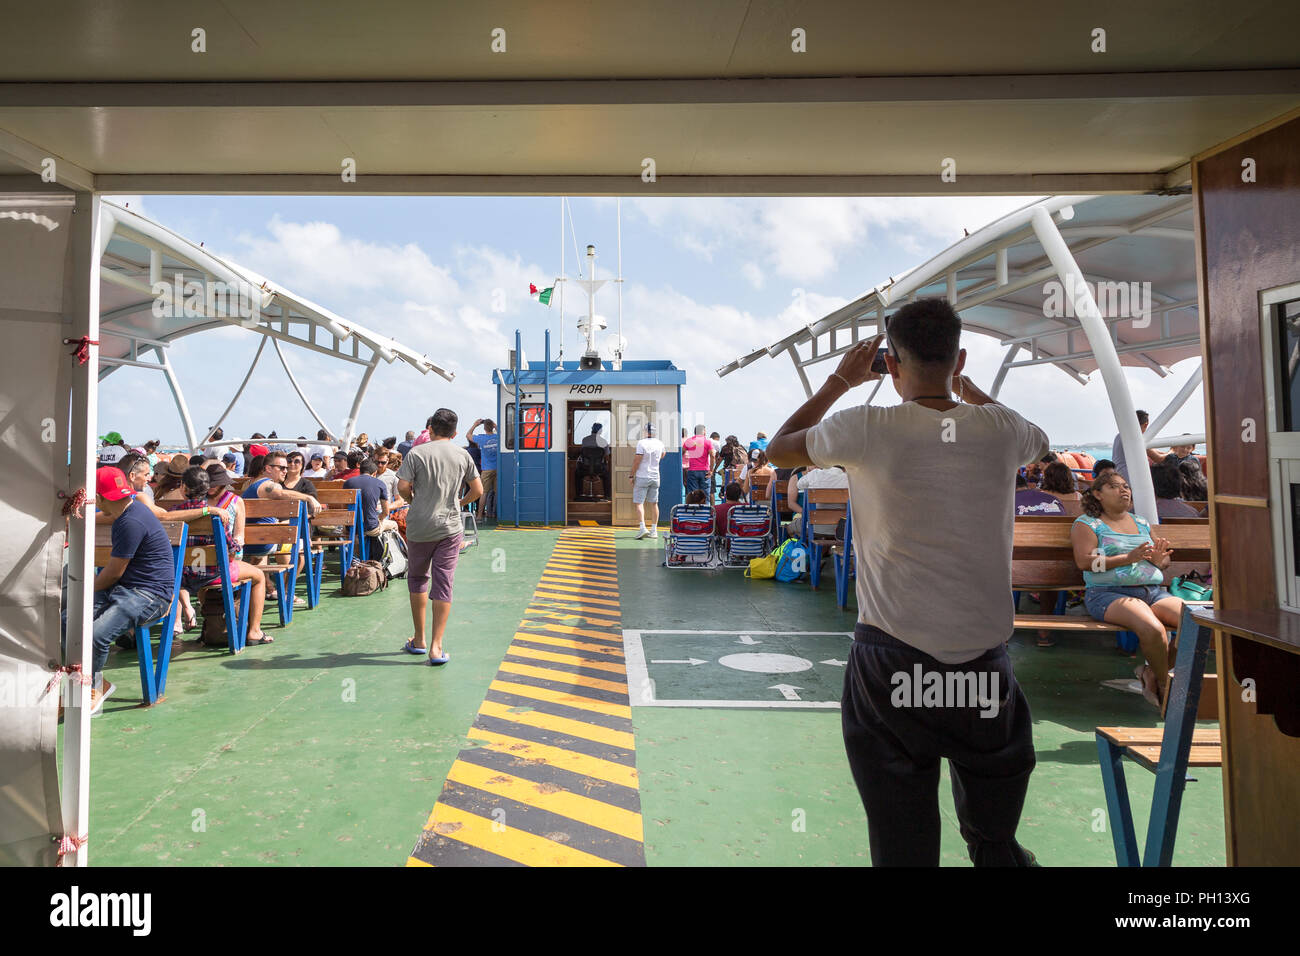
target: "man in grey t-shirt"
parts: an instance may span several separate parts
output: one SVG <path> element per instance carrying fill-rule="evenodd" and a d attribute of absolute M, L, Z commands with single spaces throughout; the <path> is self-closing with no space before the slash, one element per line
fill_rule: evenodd
<path fill-rule="evenodd" d="M 445 664 L 449 658 L 443 650 L 443 637 L 450 613 L 454 573 L 463 537 L 462 509 L 482 495 L 483 487 L 477 470 L 467 451 L 451 442 L 457 433 L 458 417 L 454 411 L 442 407 L 430 418 L 430 441 L 411 448 L 397 472 L 399 494 L 410 503 L 407 516 L 408 570 L 407 576 L 414 635 L 403 648 L 411 654 L 425 654 L 426 609 L 430 600 L 433 604 L 433 631 L 427 650 L 429 664 Z M 461 487 L 468 484 L 468 492 L 463 499 L 459 497 Z"/>
<path fill-rule="evenodd" d="M 944 298 L 927 298 L 905 305 L 889 319 L 886 367 L 902 404 L 886 407 L 857 405 L 828 416 L 829 408 L 852 388 L 881 377 L 871 369 L 882 336 L 852 347 L 821 389 L 784 424 L 766 448 L 771 461 L 782 467 L 843 465 L 848 479 L 857 566 L 858 621 L 847 665 L 841 714 L 846 753 L 866 811 L 872 866 L 938 866 L 943 825 L 939 807 L 940 763 L 948 759 L 957 819 L 971 859 L 978 866 L 1033 865 L 1034 857 L 1017 842 L 1016 833 L 1035 757 L 1030 710 L 1004 645 L 1015 629 L 1010 591 L 1013 541 L 1013 486 L 1008 476 L 1047 453 L 1048 439 L 1043 430 L 991 398 L 962 374 L 961 320 Z M 918 495 L 916 489 L 952 487 L 962 483 L 963 496 Z"/>

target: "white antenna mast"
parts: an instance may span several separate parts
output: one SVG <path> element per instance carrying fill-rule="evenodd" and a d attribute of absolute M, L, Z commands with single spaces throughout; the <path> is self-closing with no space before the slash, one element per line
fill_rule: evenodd
<path fill-rule="evenodd" d="M 561 197 L 560 208 L 561 215 L 560 224 L 561 272 L 558 280 L 561 315 L 560 324 L 560 347 L 558 360 L 561 368 L 564 354 L 565 317 L 564 302 L 564 286 L 566 278 L 565 265 L 565 249 L 563 239 L 565 224 L 565 197 Z"/>
<path fill-rule="evenodd" d="M 614 356 L 613 366 L 615 370 L 621 370 L 623 353 L 622 318 L 622 287 L 623 281 L 621 251 L 621 197 L 616 197 L 617 235 L 617 248 L 618 270 L 617 284 L 618 298 L 618 347 Z"/>

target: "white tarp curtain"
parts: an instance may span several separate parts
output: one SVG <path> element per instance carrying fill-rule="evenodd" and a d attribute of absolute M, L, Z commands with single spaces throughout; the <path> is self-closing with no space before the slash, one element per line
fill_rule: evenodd
<path fill-rule="evenodd" d="M 58 856 L 54 835 L 62 832 L 56 747 L 58 691 L 41 694 L 60 660 L 60 587 L 65 531 L 58 491 L 68 486 L 69 400 L 73 361 L 61 341 L 71 333 L 64 320 L 69 271 L 70 198 L 0 195 L 0 350 L 0 775 L 0 865 L 52 865 Z"/>

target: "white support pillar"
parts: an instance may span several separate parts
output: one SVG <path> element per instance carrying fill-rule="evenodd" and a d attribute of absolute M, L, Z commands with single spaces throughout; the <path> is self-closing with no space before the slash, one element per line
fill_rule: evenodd
<path fill-rule="evenodd" d="M 181 386 L 167 355 L 166 347 L 155 346 L 155 350 L 170 388 L 184 427 L 189 453 L 194 454 L 199 451 L 199 441 L 183 393 Z"/>
<path fill-rule="evenodd" d="M 1129 475 L 1128 480 L 1132 493 L 1135 512 L 1152 523 L 1158 520 L 1150 470 L 1147 466 L 1146 450 L 1131 394 L 1121 368 L 1114 342 L 1078 265 L 1048 212 L 1040 206 L 1033 211 L 1032 223 L 1034 231 L 1072 301 L 1075 311 L 1101 373 L 1117 425 Z"/>
<path fill-rule="evenodd" d="M 349 446 L 356 432 L 356 423 L 361 405 L 372 377 L 380 360 L 377 353 L 364 372 L 353 402 L 348 418 L 345 423 L 342 439 L 342 447 L 345 451 Z"/>
<path fill-rule="evenodd" d="M 329 431 L 328 427 L 321 418 L 307 398 L 292 372 L 278 341 L 273 339 L 272 342 L 280 361 L 291 384 L 306 408 L 321 429 Z"/>
<path fill-rule="evenodd" d="M 1154 418 L 1150 420 L 1147 432 L 1153 438 L 1160 435 L 1163 429 L 1168 423 L 1186 403 L 1190 396 L 1201 383 L 1203 375 L 1203 366 L 1199 363 L 1193 373 L 1175 395 L 1168 405 Z"/>
<path fill-rule="evenodd" d="M 989 393 L 990 397 L 996 400 L 1015 356 L 1021 347 L 1021 343 L 1015 343 L 1010 346 L 1003 359 Z"/>
<path fill-rule="evenodd" d="M 269 336 L 263 335 L 246 375 L 228 405 L 212 426 L 208 430 L 204 437 L 208 439 L 221 425 L 241 396 L 251 377 L 256 367 Z"/>
<path fill-rule="evenodd" d="M 92 642 L 96 455 L 99 347 L 91 344 L 87 363 L 74 366 L 70 397 L 71 425 L 68 493 L 85 488 L 87 498 L 82 517 L 70 516 L 68 524 L 68 567 L 65 662 L 70 665 L 80 665 L 83 675 L 92 674 Z M 77 193 L 71 228 L 72 277 L 67 312 L 71 320 L 68 338 L 99 340 L 101 228 L 99 195 L 94 193 Z M 89 836 L 90 715 L 90 688 L 76 681 L 68 681 L 64 726 L 64 747 L 61 795 L 64 836 Z M 64 866 L 86 866 L 88 849 L 83 846 L 64 856 Z"/>
<path fill-rule="evenodd" d="M 814 393 L 812 389 L 806 372 L 800 363 L 798 352 L 792 343 L 787 350 L 794 364 L 807 398 L 811 398 Z"/>
<path fill-rule="evenodd" d="M 884 383 L 886 377 L 884 376 L 877 380 L 866 401 L 865 405 L 871 405 L 876 395 Z"/>

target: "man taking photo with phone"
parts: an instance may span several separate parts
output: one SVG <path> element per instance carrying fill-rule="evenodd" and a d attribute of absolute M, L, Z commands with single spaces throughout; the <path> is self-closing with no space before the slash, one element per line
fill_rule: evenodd
<path fill-rule="evenodd" d="M 962 372 L 967 354 L 959 346 L 961 321 L 945 299 L 923 299 L 902 307 L 889 322 L 885 368 L 903 401 L 892 408 L 858 405 L 824 417 L 831 406 L 851 389 L 882 376 L 870 370 L 884 335 L 852 347 L 822 387 L 772 437 L 766 453 L 777 466 L 843 466 L 848 474 L 857 572 L 858 619 L 842 699 L 843 733 L 850 766 L 866 810 L 873 866 L 937 866 L 940 858 L 939 759 L 948 758 L 960 831 L 976 866 L 1033 866 L 1033 856 L 1014 839 L 1035 759 L 1030 714 L 1004 645 L 1014 632 L 1011 587 L 1014 475 L 1020 465 L 1040 459 L 1049 446 L 1045 432 L 979 390 Z M 953 699 L 898 693 L 901 685 L 925 675 L 927 686 L 993 688 L 992 700 Z M 917 495 L 918 487 L 963 487 L 961 496 Z"/>

